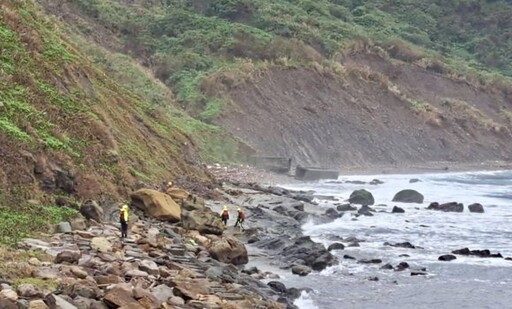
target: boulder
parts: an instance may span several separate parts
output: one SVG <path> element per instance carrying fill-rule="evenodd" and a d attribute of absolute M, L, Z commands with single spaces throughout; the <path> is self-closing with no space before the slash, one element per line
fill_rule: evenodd
<path fill-rule="evenodd" d="M 266 284 L 271 288 L 271 289 L 279 293 L 281 293 L 283 294 L 287 292 L 286 286 L 282 283 L 278 281 L 271 281 Z"/>
<path fill-rule="evenodd" d="M 382 260 L 380 259 L 364 259 L 357 261 L 362 264 L 378 264 L 382 263 Z"/>
<path fill-rule="evenodd" d="M 173 223 L 181 221 L 181 208 L 169 195 L 155 190 L 147 189 L 140 189 L 130 195 L 133 205 L 143 211 L 149 216 L 159 220 L 166 221 Z"/>
<path fill-rule="evenodd" d="M 452 253 L 458 255 L 475 256 L 485 258 L 503 258 L 503 257 L 500 253 L 492 254 L 489 249 L 479 250 L 471 250 L 468 248 L 465 248 L 453 251 L 452 252 Z"/>
<path fill-rule="evenodd" d="M 49 309 L 49 307 L 45 304 L 43 300 L 34 300 L 29 302 L 29 306 L 28 309 Z"/>
<path fill-rule="evenodd" d="M 336 257 L 332 255 L 329 251 L 327 251 L 323 244 L 316 243 L 308 236 L 297 238 L 292 245 L 286 247 L 281 251 L 280 255 L 288 261 L 293 262 L 299 260 L 303 260 L 305 265 L 310 266 L 313 270 L 320 271 L 324 269 L 328 266 L 336 265 L 337 261 Z"/>
<path fill-rule="evenodd" d="M 171 288 L 166 285 L 158 285 L 151 290 L 152 293 L 160 303 L 160 304 L 165 303 L 171 298 L 174 297 L 173 290 L 172 288 Z"/>
<path fill-rule="evenodd" d="M 445 255 L 443 255 L 438 258 L 439 261 L 451 261 L 456 259 L 456 256 L 449 254 Z"/>
<path fill-rule="evenodd" d="M 482 205 L 478 203 L 475 203 L 468 206 L 469 211 L 473 213 L 484 213 L 484 209 Z"/>
<path fill-rule="evenodd" d="M 151 275 L 159 275 L 160 272 L 158 266 L 154 261 L 150 260 L 144 260 L 142 261 L 141 261 L 139 266 L 140 270 L 144 271 Z"/>
<path fill-rule="evenodd" d="M 182 208 L 188 211 L 198 210 L 202 210 L 205 209 L 205 203 L 204 199 L 201 198 L 194 195 L 189 195 L 187 199 L 182 199 L 180 200 L 180 204 Z"/>
<path fill-rule="evenodd" d="M 55 259 L 55 263 L 59 264 L 62 263 L 77 264 L 81 256 L 81 252 L 78 250 L 65 250 L 58 253 Z"/>
<path fill-rule="evenodd" d="M 334 208 L 330 208 L 326 210 L 325 214 L 328 218 L 332 219 L 336 219 L 340 217 L 340 215 Z"/>
<path fill-rule="evenodd" d="M 384 245 L 387 246 L 397 247 L 401 248 L 412 249 L 421 248 L 419 247 L 414 245 L 409 242 L 397 243 L 393 244 L 388 242 L 385 242 Z"/>
<path fill-rule="evenodd" d="M 4 289 L 0 291 L 0 298 L 3 298 L 8 300 L 13 301 L 13 302 L 18 300 L 18 295 L 14 290 L 10 289 Z"/>
<path fill-rule="evenodd" d="M 105 253 L 112 252 L 112 246 L 110 242 L 104 237 L 95 237 L 91 239 L 91 241 L 90 245 L 92 249 L 98 251 L 102 253 Z"/>
<path fill-rule="evenodd" d="M 352 211 L 357 210 L 357 207 L 354 207 L 349 204 L 345 204 L 341 205 L 338 205 L 336 209 L 341 212 L 348 211 Z"/>
<path fill-rule="evenodd" d="M 337 250 L 344 250 L 345 246 L 341 243 L 334 243 L 330 245 L 329 246 L 327 249 L 328 251 Z"/>
<path fill-rule="evenodd" d="M 93 200 L 86 200 L 80 207 L 80 213 L 87 219 L 93 220 L 97 222 L 101 222 L 104 214 L 103 209 L 99 206 L 97 202 Z"/>
<path fill-rule="evenodd" d="M 12 301 L 4 298 L 0 298 L 0 308 L 5 309 L 18 309 L 18 307 L 15 302 Z"/>
<path fill-rule="evenodd" d="M 392 201 L 394 202 L 411 203 L 423 203 L 424 199 L 424 196 L 415 190 L 407 189 L 399 192 L 395 195 Z"/>
<path fill-rule="evenodd" d="M 378 179 L 374 179 L 368 183 L 371 185 L 377 185 L 384 184 L 384 182 Z"/>
<path fill-rule="evenodd" d="M 380 268 L 380 269 L 385 270 L 392 270 L 393 268 L 393 266 L 392 265 L 388 263 L 389 264 L 386 264 L 381 267 Z"/>
<path fill-rule="evenodd" d="M 212 258 L 225 263 L 230 263 L 236 265 L 248 264 L 248 255 L 247 250 L 244 244 L 237 239 L 233 237 L 227 237 L 225 238 L 219 239 L 212 242 L 209 247 L 208 250 Z"/>
<path fill-rule="evenodd" d="M 367 205 L 362 205 L 358 211 L 358 214 L 366 216 L 373 216 L 372 212 L 375 212 L 375 210 L 371 208 Z"/>
<path fill-rule="evenodd" d="M 394 206 L 392 210 L 392 213 L 405 213 L 405 210 L 404 209 L 397 206 Z"/>
<path fill-rule="evenodd" d="M 409 268 L 410 267 L 408 263 L 406 262 L 402 262 L 400 263 L 395 267 L 395 271 L 402 271 Z"/>
<path fill-rule="evenodd" d="M 30 298 L 43 297 L 44 293 L 33 285 L 32 284 L 24 283 L 25 284 L 20 284 L 17 288 L 18 295 L 23 298 Z"/>
<path fill-rule="evenodd" d="M 442 204 L 436 203 L 438 202 L 434 202 L 429 205 L 427 209 L 434 210 L 436 210 L 446 212 L 463 212 L 464 207 L 462 203 L 453 202 Z"/>
<path fill-rule="evenodd" d="M 293 274 L 301 276 L 306 276 L 311 273 L 312 269 L 310 267 L 303 265 L 296 265 L 291 268 L 292 274 Z"/>
<path fill-rule="evenodd" d="M 105 294 L 103 301 L 109 308 L 117 308 L 127 306 L 125 307 L 131 308 L 128 306 L 139 306 L 134 308 L 140 308 L 140 305 L 134 297 L 132 291 L 126 287 L 121 285 L 117 285 L 114 287 Z"/>
<path fill-rule="evenodd" d="M 73 231 L 85 231 L 87 227 L 85 220 L 82 218 L 76 218 L 70 222 L 71 227 Z"/>
<path fill-rule="evenodd" d="M 45 297 L 45 301 L 48 306 L 51 309 L 77 309 L 77 307 L 73 305 L 59 296 L 52 294 L 50 294 Z"/>
<path fill-rule="evenodd" d="M 421 180 L 416 178 L 412 178 L 414 179 L 410 179 L 409 182 L 410 183 L 416 183 L 421 182 Z"/>
<path fill-rule="evenodd" d="M 349 198 L 349 202 L 352 204 L 365 205 L 374 205 L 375 201 L 373 195 L 368 191 L 364 189 L 360 189 L 362 190 L 357 190 L 353 191 Z"/>
<path fill-rule="evenodd" d="M 178 202 L 182 200 L 187 200 L 189 197 L 190 193 L 187 191 L 183 189 L 175 187 L 171 187 L 167 188 L 166 192 L 174 201 Z"/>
<path fill-rule="evenodd" d="M 219 215 L 208 208 L 201 210 L 197 210 L 189 211 L 183 210 L 182 217 L 182 224 L 183 228 L 191 230 L 196 230 L 203 234 L 207 234 L 222 235 L 225 227 L 221 220 Z"/>
<path fill-rule="evenodd" d="M 68 234 L 72 232 L 72 228 L 69 222 L 60 222 L 57 226 L 57 232 L 60 233 L 64 233 Z"/>

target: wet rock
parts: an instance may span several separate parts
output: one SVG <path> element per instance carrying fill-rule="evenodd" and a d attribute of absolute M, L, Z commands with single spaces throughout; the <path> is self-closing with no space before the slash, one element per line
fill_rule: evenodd
<path fill-rule="evenodd" d="M 368 183 L 371 185 L 377 185 L 384 184 L 384 182 L 378 179 L 374 179 Z"/>
<path fill-rule="evenodd" d="M 95 237 L 91 239 L 91 241 L 90 245 L 92 249 L 102 253 L 105 253 L 112 252 L 112 246 L 110 242 L 104 237 Z"/>
<path fill-rule="evenodd" d="M 345 204 L 341 205 L 338 205 L 336 209 L 337 209 L 337 211 L 343 212 L 348 211 L 352 211 L 357 210 L 357 207 L 354 207 L 349 204 Z"/>
<path fill-rule="evenodd" d="M 440 211 L 447 212 L 463 212 L 463 208 L 464 208 L 463 204 L 455 202 L 446 203 L 441 205 L 436 202 L 432 202 L 427 208 L 427 209 Z"/>
<path fill-rule="evenodd" d="M 397 243 L 393 244 L 388 242 L 385 242 L 384 245 L 387 246 L 397 247 L 402 248 L 410 249 L 414 249 L 421 248 L 414 245 L 409 242 Z"/>
<path fill-rule="evenodd" d="M 372 212 L 375 212 L 375 210 L 371 208 L 367 205 L 362 205 L 358 211 L 358 214 L 366 216 L 373 216 Z"/>
<path fill-rule="evenodd" d="M 327 249 L 328 251 L 337 250 L 344 250 L 345 246 L 341 243 L 334 243 L 330 245 L 329 246 Z"/>
<path fill-rule="evenodd" d="M 364 189 L 359 190 L 353 191 L 349 198 L 349 202 L 352 204 L 367 205 L 374 205 L 375 201 L 373 195 L 368 191 Z"/>
<path fill-rule="evenodd" d="M 292 207 L 297 210 L 303 212 L 304 210 L 304 203 L 299 203 L 292 206 Z"/>
<path fill-rule="evenodd" d="M 382 260 L 380 259 L 364 259 L 357 261 L 362 264 L 378 264 L 382 263 Z"/>
<path fill-rule="evenodd" d="M 287 247 L 282 250 L 280 255 L 288 260 L 288 261 L 303 260 L 305 261 L 305 265 L 310 266 L 314 270 L 319 271 L 324 269 L 328 266 L 334 265 L 338 260 L 329 252 L 326 249 L 322 244 L 316 243 L 308 236 L 304 236 L 299 238 L 291 245 Z"/>
<path fill-rule="evenodd" d="M 375 282 L 379 281 L 379 278 L 377 277 L 369 277 L 368 280 L 370 281 L 374 281 Z"/>
<path fill-rule="evenodd" d="M 423 203 L 424 197 L 423 195 L 418 192 L 414 190 L 408 189 L 399 192 L 395 195 L 392 201 L 394 202 L 411 203 Z"/>
<path fill-rule="evenodd" d="M 475 203 L 468 206 L 469 211 L 473 213 L 484 213 L 484 209 L 482 205 L 478 203 Z"/>
<path fill-rule="evenodd" d="M 212 211 L 208 208 L 206 208 L 202 210 L 185 211 L 185 209 L 182 213 L 182 224 L 185 229 L 192 230 L 196 230 L 203 234 L 223 235 L 222 234 L 225 228 L 218 214 Z"/>
<path fill-rule="evenodd" d="M 449 254 L 445 255 L 443 255 L 438 258 L 439 261 L 451 261 L 456 259 L 456 256 Z"/>
<path fill-rule="evenodd" d="M 176 296 L 172 297 L 171 297 L 168 301 L 169 304 L 177 306 L 185 305 L 185 300 L 183 298 Z"/>
<path fill-rule="evenodd" d="M 468 248 L 465 248 L 453 251 L 452 252 L 452 253 L 458 255 L 475 256 L 483 258 L 503 258 L 503 257 L 500 253 L 492 254 L 489 249 L 481 250 L 471 250 Z"/>
<path fill-rule="evenodd" d="M 424 271 L 412 271 L 411 274 L 411 276 L 424 276 L 428 275 L 428 273 Z"/>
<path fill-rule="evenodd" d="M 509 257 L 505 258 L 505 260 L 510 261 L 512 261 L 512 257 Z"/>
<path fill-rule="evenodd" d="M 257 267 L 253 266 L 253 267 L 246 269 L 242 270 L 242 272 L 249 275 L 256 274 L 260 273 L 260 271 Z"/>
<path fill-rule="evenodd" d="M 395 271 L 402 271 L 409 268 L 410 267 L 408 263 L 406 262 L 402 262 L 400 263 L 395 267 Z"/>
<path fill-rule="evenodd" d="M 343 258 L 346 259 L 356 260 L 356 258 L 349 255 L 344 255 Z"/>
<path fill-rule="evenodd" d="M 393 268 L 393 266 L 392 265 L 388 263 L 389 264 L 386 264 L 381 267 L 380 268 L 380 269 L 387 270 L 392 270 Z"/>
<path fill-rule="evenodd" d="M 73 305 L 59 296 L 52 294 L 50 294 L 45 297 L 45 302 L 50 308 L 51 309 L 77 309 L 77 307 Z"/>
<path fill-rule="evenodd" d="M 286 286 L 282 283 L 278 281 L 271 281 L 266 284 L 271 288 L 271 289 L 279 293 L 283 293 L 283 294 L 287 292 Z"/>
<path fill-rule="evenodd" d="M 236 265 L 248 264 L 248 256 L 246 248 L 239 240 L 233 237 L 227 237 L 212 242 L 208 250 L 213 259 L 226 263 L 230 263 Z"/>
<path fill-rule="evenodd" d="M 78 250 L 65 250 L 58 253 L 55 259 L 55 263 L 59 264 L 62 263 L 77 264 L 79 260 L 81 257 L 81 252 Z"/>
<path fill-rule="evenodd" d="M 421 182 L 421 180 L 416 178 L 412 178 L 414 179 L 410 179 L 409 182 L 410 183 L 416 183 Z"/>
<path fill-rule="evenodd" d="M 410 255 L 406 254 L 400 254 L 399 257 L 410 257 Z"/>
<path fill-rule="evenodd" d="M 104 213 L 102 208 L 100 207 L 96 201 L 92 200 L 86 200 L 80 207 L 80 212 L 86 219 L 90 219 L 95 221 L 97 222 L 101 222 Z"/>
<path fill-rule="evenodd" d="M 296 265 L 291 268 L 292 274 L 293 274 L 301 276 L 306 276 L 311 273 L 312 269 L 310 267 L 303 265 Z"/>
<path fill-rule="evenodd" d="M 336 219 L 340 217 L 340 215 L 334 208 L 330 208 L 326 210 L 325 214 L 328 218 L 332 219 Z"/>
<path fill-rule="evenodd" d="M 57 226 L 57 232 L 60 233 L 64 233 L 68 234 L 72 232 L 72 228 L 69 222 L 60 222 Z"/>
<path fill-rule="evenodd" d="M 392 213 L 405 213 L 405 210 L 404 209 L 397 206 L 394 206 L 392 210 Z"/>
<path fill-rule="evenodd" d="M 140 189 L 130 195 L 133 205 L 144 212 L 149 216 L 159 220 L 167 221 L 173 223 L 181 221 L 181 208 L 169 195 L 155 190 L 147 189 Z"/>

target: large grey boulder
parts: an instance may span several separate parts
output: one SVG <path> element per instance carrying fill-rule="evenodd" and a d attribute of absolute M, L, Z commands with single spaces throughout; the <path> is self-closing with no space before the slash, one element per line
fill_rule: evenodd
<path fill-rule="evenodd" d="M 482 205 L 478 203 L 475 203 L 468 206 L 469 211 L 473 213 L 484 213 L 484 209 Z"/>
<path fill-rule="evenodd" d="M 364 189 L 360 189 L 362 190 L 357 190 L 353 191 L 349 198 L 349 202 L 352 204 L 365 205 L 374 205 L 375 201 L 373 195 L 368 191 Z"/>
<path fill-rule="evenodd" d="M 436 203 L 438 202 L 434 202 L 429 205 L 427 209 L 440 211 L 447 212 L 463 212 L 464 207 L 462 203 L 453 202 L 442 204 Z"/>
<path fill-rule="evenodd" d="M 392 201 L 394 202 L 411 203 L 423 203 L 424 199 L 424 196 L 415 190 L 407 189 L 399 192 L 395 195 Z"/>

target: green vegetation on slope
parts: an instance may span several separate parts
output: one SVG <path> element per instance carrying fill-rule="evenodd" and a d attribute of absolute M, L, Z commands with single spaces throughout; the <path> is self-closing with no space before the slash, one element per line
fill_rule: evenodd
<path fill-rule="evenodd" d="M 240 64 L 239 58 L 249 58 L 255 61 L 276 61 L 283 58 L 302 63 L 318 60 L 320 55 L 328 59 L 343 50 L 352 39 L 368 38 L 392 51 L 391 55 L 411 62 L 426 55 L 446 62 L 451 68 L 464 72 L 469 68 L 481 71 L 512 76 L 512 11 L 512 4 L 503 0 L 490 1 L 478 0 L 450 1 L 388 0 L 367 1 L 355 0 L 209 0 L 190 1 L 186 0 L 148 1 L 129 4 L 119 0 L 68 0 L 81 12 L 111 31 L 117 37 L 122 37 L 123 48 L 152 68 L 158 77 L 174 90 L 179 100 L 195 115 L 206 121 L 221 114 L 221 99 L 211 94 L 207 96 L 201 88 L 201 81 L 211 74 Z M 411 51 L 406 56 L 392 50 L 398 46 L 404 46 Z M 79 29 L 86 34 L 94 30 L 84 22 Z"/>

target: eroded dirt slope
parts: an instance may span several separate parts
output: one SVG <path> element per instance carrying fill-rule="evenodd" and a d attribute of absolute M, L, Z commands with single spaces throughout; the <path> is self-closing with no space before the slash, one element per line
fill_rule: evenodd
<path fill-rule="evenodd" d="M 235 88 L 230 92 L 230 96 L 237 106 L 218 122 L 255 148 L 261 155 L 290 156 L 300 164 L 326 166 L 340 168 L 362 168 L 376 166 L 402 166 L 442 161 L 465 162 L 477 162 L 491 160 L 508 160 L 512 149 L 507 117 L 511 104 L 504 94 L 499 92 L 488 92 L 413 65 L 395 66 L 378 57 L 365 55 L 345 58 L 345 72 L 338 76 L 311 69 L 274 69 L 249 82 Z"/>

